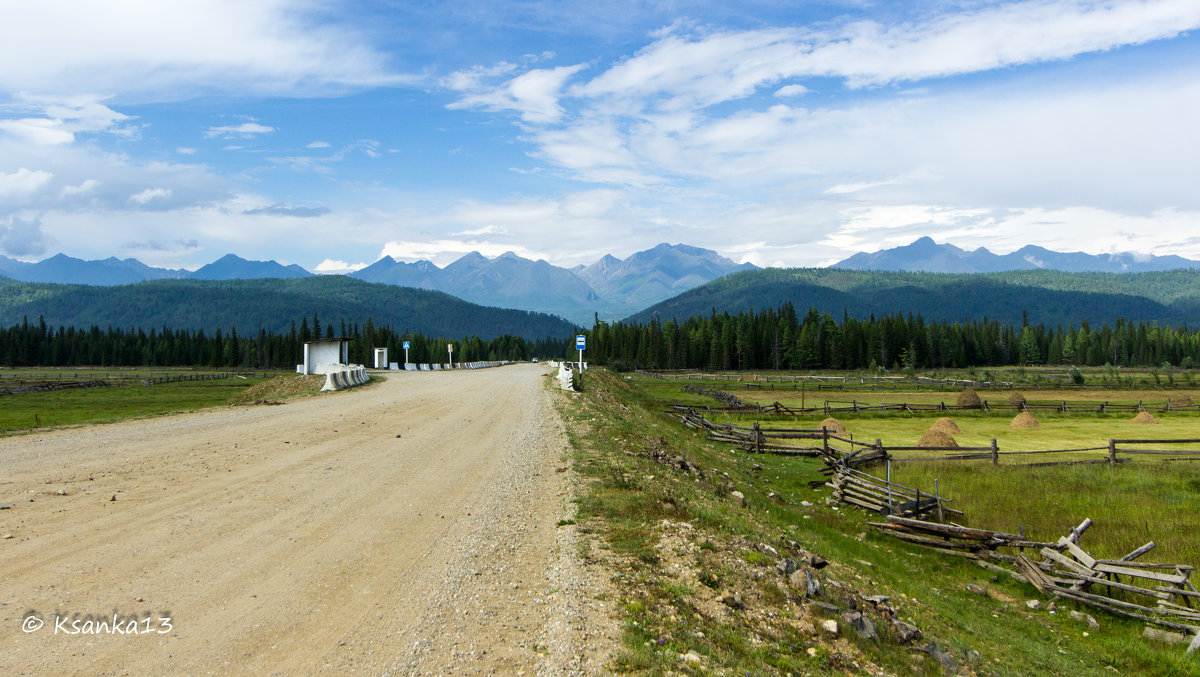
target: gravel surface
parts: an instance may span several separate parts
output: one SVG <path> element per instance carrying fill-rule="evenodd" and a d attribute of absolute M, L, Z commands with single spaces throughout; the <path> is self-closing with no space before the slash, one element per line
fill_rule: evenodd
<path fill-rule="evenodd" d="M 240 407 L 0 439 L 0 509 L 0 562 L 0 673 L 186 674 L 273 673 L 584 675 L 603 673 L 619 632 L 604 599 L 608 577 L 602 569 L 580 562 L 581 533 L 560 522 L 571 517 L 572 482 L 563 423 L 554 411 L 544 365 L 521 365 L 476 371 L 394 373 L 372 386 L 293 401 L 284 406 Z M 116 615 L 126 633 L 86 632 Z"/>

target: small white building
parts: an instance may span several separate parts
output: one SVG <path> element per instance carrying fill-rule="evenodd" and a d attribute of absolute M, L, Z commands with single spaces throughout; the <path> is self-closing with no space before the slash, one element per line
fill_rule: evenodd
<path fill-rule="evenodd" d="M 380 348 L 374 348 L 374 368 L 384 370 L 389 369 L 388 356 L 388 349 L 385 347 Z"/>
<path fill-rule="evenodd" d="M 297 373 L 309 375 L 314 374 L 326 374 L 336 371 L 342 371 L 348 364 L 348 339 L 332 338 L 330 339 L 319 339 L 305 342 L 303 346 L 303 355 L 304 363 L 297 366 Z"/>

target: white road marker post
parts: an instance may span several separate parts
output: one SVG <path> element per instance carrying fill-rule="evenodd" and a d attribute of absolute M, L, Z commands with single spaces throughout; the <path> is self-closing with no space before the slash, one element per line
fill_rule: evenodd
<path fill-rule="evenodd" d="M 449 363 L 450 369 L 453 369 L 453 345 L 454 344 L 450 343 L 447 345 L 449 357 Z"/>

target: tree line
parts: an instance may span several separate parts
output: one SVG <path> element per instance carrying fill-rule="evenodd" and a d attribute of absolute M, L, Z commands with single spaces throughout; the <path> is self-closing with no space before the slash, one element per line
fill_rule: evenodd
<path fill-rule="evenodd" d="M 1187 368 L 1200 362 L 1200 333 L 1183 327 L 1161 326 L 1154 322 L 1118 320 L 1095 329 L 1085 322 L 1064 327 L 1029 323 L 1025 316 L 1019 325 L 991 320 L 926 322 L 921 315 L 890 314 L 859 319 L 844 313 L 840 322 L 814 309 L 799 317 L 790 302 L 761 312 L 717 313 L 681 321 L 652 319 L 649 323 L 607 323 L 597 319 L 588 336 L 588 359 L 620 368 L 739 370 L 768 369 L 920 369 L 1026 365 L 1161 366 L 1165 364 Z"/>
<path fill-rule="evenodd" d="M 158 330 L 107 328 L 49 327 L 43 319 L 31 323 L 26 317 L 20 324 L 0 329 L 0 364 L 9 367 L 76 366 L 120 366 L 143 367 L 190 366 L 229 369 L 290 369 L 303 360 L 302 342 L 327 337 L 347 338 L 351 363 L 372 364 L 375 348 L 387 347 L 390 362 L 404 361 L 403 341 L 410 342 L 409 361 L 420 363 L 447 361 L 447 344 L 453 342 L 455 362 L 510 360 L 525 360 L 535 357 L 560 357 L 566 355 L 569 338 L 534 340 L 508 335 L 484 340 L 475 335 L 456 340 L 376 326 L 369 317 L 363 324 L 340 322 L 336 328 L 332 322 L 323 325 L 316 314 L 291 323 L 290 332 L 280 333 L 261 330 L 251 335 L 239 334 L 235 328 L 227 332 L 163 328 Z"/>

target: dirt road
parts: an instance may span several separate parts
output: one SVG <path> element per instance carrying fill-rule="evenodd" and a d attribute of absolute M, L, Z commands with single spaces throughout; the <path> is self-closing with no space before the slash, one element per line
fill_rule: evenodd
<path fill-rule="evenodd" d="M 293 401 L 283 406 L 230 407 L 190 414 L 0 439 L 0 507 L 0 562 L 0 673 L 134 674 L 594 674 L 602 672 L 615 630 L 598 595 L 604 575 L 580 564 L 572 526 L 557 527 L 570 513 L 565 433 L 545 389 L 545 366 L 524 365 L 468 372 L 403 372 L 367 387 Z M 104 630 L 116 613 L 123 635 Z"/>

